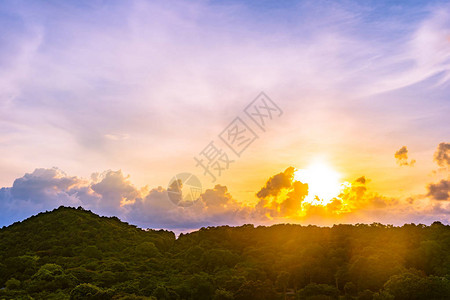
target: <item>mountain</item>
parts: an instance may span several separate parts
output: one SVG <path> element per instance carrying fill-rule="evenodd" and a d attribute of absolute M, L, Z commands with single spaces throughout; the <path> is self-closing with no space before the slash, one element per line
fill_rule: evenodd
<path fill-rule="evenodd" d="M 284 224 L 267 227 L 248 225 L 237 227 L 224 226 L 203 228 L 195 232 L 180 235 L 177 240 L 171 231 L 143 230 L 113 217 L 102 217 L 81 208 L 61 207 L 0 229 L 0 299 L 234 299 L 240 300 L 251 299 L 450 299 L 450 227 L 437 222 L 430 226 L 410 224 L 400 227 L 378 224 L 336 225 L 331 228 Z"/>
<path fill-rule="evenodd" d="M 9 278 L 13 278 L 22 282 L 21 287 L 26 287 L 29 294 L 37 298 L 47 299 L 49 291 L 63 290 L 68 294 L 73 286 L 81 282 L 101 281 L 101 285 L 106 286 L 127 279 L 132 273 L 126 272 L 126 264 L 133 269 L 136 256 L 145 259 L 151 256 L 161 256 L 160 252 L 170 250 L 175 240 L 175 234 L 169 231 L 144 230 L 120 221 L 117 217 L 101 217 L 80 207 L 78 209 L 66 207 L 61 207 L 50 212 L 40 213 L 21 222 L 15 223 L 0 230 L 0 286 L 4 286 Z M 40 269 L 48 265 L 52 270 Z M 17 293 L 13 293 L 13 297 L 18 297 Z M 44 278 L 39 276 L 45 273 Z M 57 267 L 63 267 L 62 271 Z"/>

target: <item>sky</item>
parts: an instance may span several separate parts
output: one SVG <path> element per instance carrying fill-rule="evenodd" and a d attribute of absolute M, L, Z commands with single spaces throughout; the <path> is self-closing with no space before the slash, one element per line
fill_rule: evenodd
<path fill-rule="evenodd" d="M 379 222 L 387 224 L 450 222 L 450 1 L 52 1 L 7 1 L 0 2 L 0 227 L 59 206 L 81 206 L 102 215 L 115 215 L 128 222 L 142 227 L 189 231 L 203 226 L 287 223 L 330 225 L 337 223 L 364 223 Z M 179 173 L 194 174 L 201 183 L 201 189 L 191 206 L 176 205 L 168 195 L 170 181 Z M 205 154 L 214 149 L 218 150 L 222 171 L 209 168 L 215 179 L 197 161 L 208 162 Z M 232 128 L 247 133 L 232 142 L 243 146 L 237 151 L 229 146 Z"/>

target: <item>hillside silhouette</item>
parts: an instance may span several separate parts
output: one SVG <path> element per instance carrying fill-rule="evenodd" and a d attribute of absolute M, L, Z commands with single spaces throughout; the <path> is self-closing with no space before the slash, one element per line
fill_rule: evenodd
<path fill-rule="evenodd" d="M 254 225 L 209 227 L 176 238 L 173 232 L 162 230 L 143 230 L 113 217 L 101 217 L 82 208 L 61 207 L 50 212 L 45 212 L 0 229 L 0 299 L 223 299 L 450 299 L 450 227 L 437 222 L 430 226 L 409 224 L 400 227 L 378 224 L 336 225 L 332 227 L 305 226 L 286 224 L 254 227 Z"/>

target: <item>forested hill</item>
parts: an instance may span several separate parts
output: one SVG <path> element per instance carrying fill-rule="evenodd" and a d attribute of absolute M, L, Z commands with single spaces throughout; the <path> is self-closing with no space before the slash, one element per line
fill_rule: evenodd
<path fill-rule="evenodd" d="M 252 226 L 203 228 L 193 233 L 182 235 L 177 239 L 171 231 L 143 230 L 114 218 L 101 217 L 83 209 L 61 207 L 51 212 L 41 213 L 26 220 L 0 229 L 0 299 L 218 299 L 440 299 L 450 299 L 450 227 L 437 222 L 430 226 L 409 224 L 398 228 L 379 224 L 337 225 L 331 228 L 311 226 L 283 225 L 256 228 Z"/>

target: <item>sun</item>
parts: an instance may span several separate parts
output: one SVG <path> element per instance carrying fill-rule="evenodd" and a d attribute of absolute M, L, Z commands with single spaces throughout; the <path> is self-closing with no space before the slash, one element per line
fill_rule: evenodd
<path fill-rule="evenodd" d="M 295 171 L 293 180 L 308 184 L 308 194 L 303 201 L 316 205 L 326 205 L 331 202 L 331 200 L 339 195 L 345 183 L 341 183 L 340 180 L 342 176 L 326 164 L 322 162 L 318 162 L 309 166 L 308 168 Z"/>

